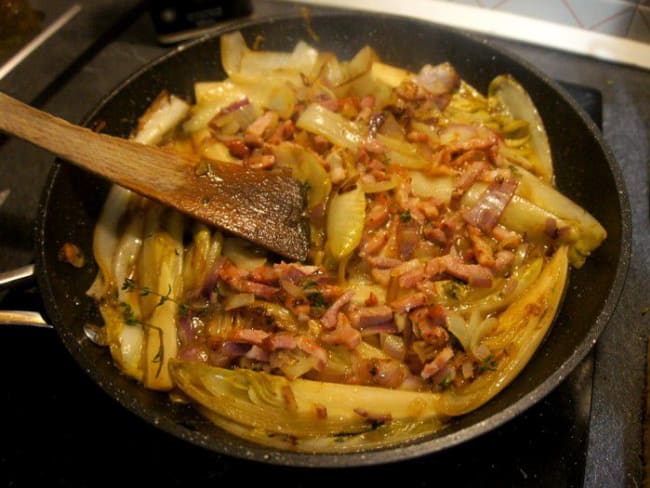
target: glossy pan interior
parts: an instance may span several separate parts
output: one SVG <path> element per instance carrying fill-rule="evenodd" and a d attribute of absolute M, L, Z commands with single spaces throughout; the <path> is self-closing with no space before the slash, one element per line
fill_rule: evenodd
<path fill-rule="evenodd" d="M 483 407 L 453 422 L 447 429 L 422 440 L 390 449 L 339 455 L 315 455 L 278 451 L 245 442 L 212 426 L 189 407 L 170 403 L 167 395 L 151 392 L 118 373 L 107 350 L 93 345 L 85 337 L 81 328 L 85 322 L 100 323 L 94 304 L 84 295 L 97 270 L 92 264 L 78 270 L 57 260 L 57 252 L 64 242 L 77 243 L 88 257 L 92 256 L 92 229 L 109 186 L 103 181 L 64 163 L 55 165 L 41 203 L 37 236 L 37 274 L 49 318 L 66 346 L 82 368 L 113 398 L 143 419 L 180 438 L 224 454 L 271 463 L 300 466 L 353 466 L 390 462 L 444 450 L 491 430 L 524 411 L 557 386 L 586 355 L 612 315 L 622 288 L 630 253 L 630 214 L 619 168 L 592 122 L 557 86 L 530 66 L 503 53 L 484 42 L 432 24 L 395 17 L 368 14 L 344 13 L 313 16 L 311 26 L 321 41 L 311 39 L 302 17 L 280 18 L 239 25 L 250 45 L 260 34 L 264 40 L 261 48 L 288 50 L 301 38 L 321 49 L 334 51 L 342 59 L 349 59 L 362 45 L 371 44 L 386 62 L 416 70 L 424 64 L 451 61 L 464 79 L 484 93 L 492 77 L 509 72 L 528 90 L 544 119 L 552 146 L 559 189 L 590 211 L 604 225 L 609 237 L 580 270 L 572 272 L 564 303 L 549 336 L 523 372 L 504 392 Z M 141 70 L 111 93 L 89 117 L 87 122 L 105 121 L 105 132 L 128 137 L 136 120 L 162 88 L 190 99 L 194 81 L 222 78 L 217 36 L 186 45 Z"/>

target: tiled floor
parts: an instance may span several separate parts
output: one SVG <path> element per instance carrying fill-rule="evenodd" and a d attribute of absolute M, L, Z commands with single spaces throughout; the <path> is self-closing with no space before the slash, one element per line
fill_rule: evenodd
<path fill-rule="evenodd" d="M 555 22 L 584 29 L 650 43 L 650 0 L 444 0 L 449 2 L 463 4 L 513 13 Z"/>

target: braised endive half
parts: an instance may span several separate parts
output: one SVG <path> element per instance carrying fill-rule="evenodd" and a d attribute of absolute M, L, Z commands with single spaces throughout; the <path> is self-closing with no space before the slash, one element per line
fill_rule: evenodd
<path fill-rule="evenodd" d="M 311 452 L 342 452 L 359 449 L 385 447 L 424 436 L 439 430 L 447 419 L 472 411 L 491 399 L 506 387 L 526 365 L 546 334 L 554 319 L 565 288 L 568 267 L 567 248 L 562 246 L 544 267 L 535 283 L 524 296 L 512 303 L 499 317 L 492 331 L 483 336 L 483 341 L 495 355 L 504 357 L 497 368 L 487 371 L 472 383 L 459 389 L 452 389 L 439 393 L 410 391 L 298 379 L 291 381 L 281 376 L 244 369 L 231 370 L 178 359 L 170 361 L 170 373 L 176 386 L 201 407 L 201 411 L 217 425 L 234 434 L 265 445 Z"/>
<path fill-rule="evenodd" d="M 221 428 L 250 441 L 282 449 L 331 453 L 381 448 L 435 434 L 454 417 L 473 411 L 497 395 L 521 372 L 547 335 L 559 308 L 571 266 L 579 268 L 606 237 L 606 230 L 584 209 L 555 188 L 551 147 L 540 116 L 525 89 L 509 75 L 496 77 L 485 96 L 459 78 L 451 64 L 425 65 L 416 73 L 384 62 L 366 45 L 347 62 L 300 41 L 291 52 L 252 50 L 238 31 L 221 37 L 222 63 L 228 79 L 197 81 L 192 104 L 168 95 L 142 118 L 133 136 L 142 142 L 212 160 L 290 175 L 304 185 L 311 236 L 309 262 L 286 262 L 244 241 L 188 219 L 116 186 L 111 190 L 95 231 L 94 252 L 100 271 L 89 293 L 97 299 L 105 324 L 101 334 L 120 370 L 152 389 L 171 392 L 190 403 Z"/>

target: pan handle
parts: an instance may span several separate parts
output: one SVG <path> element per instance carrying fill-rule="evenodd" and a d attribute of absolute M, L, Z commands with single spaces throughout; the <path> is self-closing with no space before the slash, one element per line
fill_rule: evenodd
<path fill-rule="evenodd" d="M 0 310 L 0 325 L 19 325 L 52 328 L 52 326 L 46 322 L 40 313 L 33 311 Z M 0 273 L 0 290 L 17 286 L 33 280 L 34 274 L 34 265 L 28 265 L 9 271 Z"/>

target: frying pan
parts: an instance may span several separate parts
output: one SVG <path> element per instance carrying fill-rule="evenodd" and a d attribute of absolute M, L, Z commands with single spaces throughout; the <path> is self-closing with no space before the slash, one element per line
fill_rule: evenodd
<path fill-rule="evenodd" d="M 520 375 L 498 396 L 476 411 L 454 420 L 445 430 L 393 448 L 333 455 L 280 451 L 249 443 L 218 429 L 188 406 L 170 402 L 168 395 L 146 390 L 117 370 L 107 349 L 94 346 L 83 333 L 84 323 L 102 323 L 95 306 L 85 294 L 98 269 L 91 263 L 80 270 L 59 261 L 56 254 L 65 242 L 77 243 L 86 256 L 92 256 L 92 230 L 108 190 L 108 183 L 61 161 L 54 164 L 38 209 L 36 275 L 49 320 L 76 361 L 106 393 L 144 420 L 181 439 L 225 455 L 281 465 L 316 467 L 360 466 L 403 460 L 447 449 L 493 429 L 526 410 L 555 388 L 587 354 L 611 317 L 622 289 L 630 257 L 631 230 L 629 204 L 619 168 L 597 129 L 585 113 L 553 82 L 528 64 L 494 48 L 490 44 L 449 29 L 419 21 L 378 14 L 347 12 L 313 14 L 309 26 L 303 17 L 278 17 L 243 23 L 227 29 L 240 29 L 250 45 L 261 35 L 264 49 L 289 50 L 302 38 L 319 49 L 333 51 L 342 59 L 351 58 L 362 45 L 370 44 L 386 62 L 415 70 L 427 63 L 453 62 L 461 77 L 485 94 L 488 84 L 497 74 L 510 73 L 527 89 L 546 124 L 555 163 L 557 184 L 561 191 L 590 211 L 605 226 L 609 237 L 580 270 L 573 270 L 563 305 L 546 340 Z M 114 90 L 86 119 L 87 126 L 102 122 L 107 133 L 127 138 L 138 118 L 162 88 L 190 99 L 195 81 L 220 79 L 226 75 L 221 71 L 218 35 L 226 30 L 178 48 L 140 70 Z M 318 34 L 318 40 L 310 37 L 311 32 Z"/>

